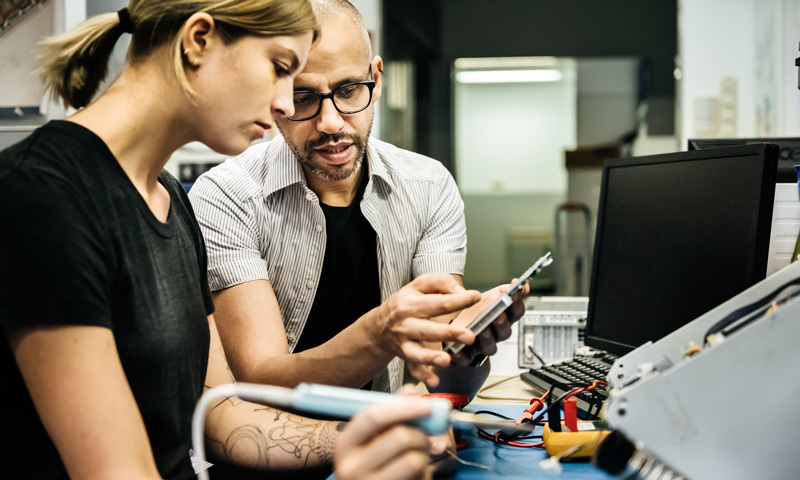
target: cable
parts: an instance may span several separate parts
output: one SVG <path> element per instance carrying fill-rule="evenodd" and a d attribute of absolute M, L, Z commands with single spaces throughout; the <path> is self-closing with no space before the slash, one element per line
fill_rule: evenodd
<path fill-rule="evenodd" d="M 724 330 L 735 323 L 758 311 L 776 299 L 783 291 L 792 286 L 800 284 L 800 277 L 783 285 L 757 301 L 739 308 L 735 310 L 709 328 L 704 337 L 704 344 L 708 344 L 708 337 Z M 756 318 L 760 318 L 761 314 L 751 318 L 728 333 L 731 333 L 740 328 Z M 782 301 L 787 301 L 797 296 L 799 292 L 794 292 Z"/>
<path fill-rule="evenodd" d="M 491 434 L 482 429 L 478 429 L 478 433 L 480 437 L 492 441 L 496 444 L 501 445 L 506 445 L 519 448 L 544 448 L 544 442 L 538 442 L 534 443 L 515 440 L 507 440 L 502 436 L 502 432 L 499 431 L 494 434 Z M 541 438 L 541 435 L 536 437 L 525 437 L 528 438 Z"/>
<path fill-rule="evenodd" d="M 594 390 L 599 385 L 607 385 L 607 382 L 600 380 L 596 380 L 589 385 L 578 383 L 554 383 L 551 388 L 546 394 L 548 407 L 543 410 L 539 415 L 531 420 L 534 423 L 539 421 L 554 407 L 561 404 L 565 400 L 575 395 L 588 391 Z M 579 386 L 581 387 L 570 391 L 555 401 L 551 401 L 553 388 L 557 387 L 563 390 L 567 391 L 569 386 Z M 591 412 L 587 412 L 588 415 Z"/>
<path fill-rule="evenodd" d="M 541 439 L 543 435 L 520 435 L 505 433 L 499 430 L 493 434 L 480 427 L 477 427 L 478 436 L 485 439 L 493 441 L 495 444 L 512 446 L 522 448 L 539 448 L 543 446 L 543 442 L 532 443 L 519 441 L 529 439 Z M 483 414 L 495 416 L 507 420 L 512 420 L 512 418 L 506 416 L 489 410 L 481 410 L 474 412 L 477 415 Z"/>
<path fill-rule="evenodd" d="M 543 417 L 554 407 L 561 405 L 563 401 L 583 393 L 598 395 L 594 390 L 600 385 L 607 385 L 607 381 L 595 380 L 590 384 L 578 383 L 556 384 L 541 397 L 535 397 L 530 400 L 530 405 L 516 422 L 532 423 L 540 427 L 543 423 Z M 499 430 L 493 434 L 478 426 L 477 431 L 479 437 L 492 441 L 496 444 L 524 448 L 544 448 L 544 442 L 533 443 L 520 441 L 525 440 L 542 438 L 542 435 L 526 435 L 505 433 Z M 482 410 L 473 412 L 477 415 L 483 414 L 495 416 L 507 420 L 513 420 L 511 418 L 489 410 Z M 557 387 L 568 392 L 553 402 L 552 400 L 553 390 Z M 548 404 L 535 418 L 531 418 L 534 413 L 542 408 L 544 404 Z M 488 388 L 509 380 L 508 378 L 491 385 Z M 579 388 L 568 389 L 575 386 Z M 591 416 L 591 412 L 586 412 Z"/>
<path fill-rule="evenodd" d="M 535 357 L 540 362 L 542 366 L 546 365 L 547 363 L 535 350 L 532 345 L 528 345 L 528 349 Z"/>
<path fill-rule="evenodd" d="M 480 389 L 476 396 L 478 398 L 489 400 L 496 400 L 519 401 L 527 401 L 527 398 L 505 397 L 487 395 L 483 393 L 499 385 L 512 380 L 520 378 L 518 375 L 513 375 L 500 380 L 485 386 Z"/>
<path fill-rule="evenodd" d="M 457 454 L 448 449 L 447 452 L 451 457 L 460 463 L 465 465 L 472 466 L 483 469 L 488 471 L 492 471 L 491 467 L 483 464 L 472 462 L 465 460 L 457 456 Z"/>

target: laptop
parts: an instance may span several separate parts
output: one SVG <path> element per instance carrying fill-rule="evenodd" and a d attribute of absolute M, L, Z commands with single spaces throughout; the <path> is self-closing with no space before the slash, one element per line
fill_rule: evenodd
<path fill-rule="evenodd" d="M 592 354 L 577 356 L 569 361 L 540 367 L 521 374 L 521 380 L 542 391 L 552 388 L 556 399 L 574 387 L 605 378 L 614 360 L 649 341 L 656 341 L 766 277 L 778 156 L 778 147 L 770 144 L 746 145 L 605 161 L 603 168 L 584 343 L 593 350 Z M 586 417 L 596 414 L 606 395 L 603 387 L 594 392 L 582 394 L 577 398 L 579 408 Z"/>

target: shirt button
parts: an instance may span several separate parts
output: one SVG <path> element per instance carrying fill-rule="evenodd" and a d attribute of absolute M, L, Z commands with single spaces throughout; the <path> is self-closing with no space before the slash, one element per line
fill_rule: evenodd
<path fill-rule="evenodd" d="M 316 227 L 315 226 L 317 232 L 322 232 L 323 228 L 323 226 L 319 224 L 317 224 Z"/>
<path fill-rule="evenodd" d="M 314 283 L 310 280 L 309 279 L 306 283 L 306 286 L 308 289 L 312 289 L 314 285 Z"/>
<path fill-rule="evenodd" d="M 311 192 L 307 192 L 306 197 L 306 199 L 310 201 L 313 200 L 314 200 L 314 194 Z"/>
<path fill-rule="evenodd" d="M 294 340 L 294 335 L 292 334 L 287 334 L 287 338 L 288 342 L 293 342 Z"/>

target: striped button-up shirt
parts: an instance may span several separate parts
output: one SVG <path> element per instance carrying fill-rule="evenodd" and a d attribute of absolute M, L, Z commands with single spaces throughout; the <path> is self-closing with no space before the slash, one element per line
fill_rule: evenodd
<path fill-rule="evenodd" d="M 285 327 L 290 350 L 294 349 L 304 328 L 314 300 L 323 265 L 326 237 L 325 218 L 317 196 L 308 186 L 302 168 L 283 139 L 279 137 L 271 141 L 255 145 L 239 156 L 230 159 L 201 176 L 192 188 L 189 195 L 204 235 L 208 252 L 208 273 L 211 290 L 215 291 L 253 280 L 264 279 L 269 281 L 276 295 Z M 367 153 L 369 179 L 359 207 L 377 234 L 377 252 L 381 297 L 382 301 L 419 275 L 430 273 L 463 274 L 466 257 L 466 232 L 462 202 L 453 178 L 440 162 L 370 138 Z M 373 383 L 373 389 L 395 391 L 402 383 L 402 362 L 395 358 Z"/>

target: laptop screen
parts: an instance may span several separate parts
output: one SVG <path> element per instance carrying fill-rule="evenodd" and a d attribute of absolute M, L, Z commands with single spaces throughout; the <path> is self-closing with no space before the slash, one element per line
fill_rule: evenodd
<path fill-rule="evenodd" d="M 656 341 L 763 279 L 766 273 L 778 151 L 774 145 L 758 144 L 606 161 L 604 165 L 597 224 L 585 340 L 587 345 L 622 356 L 647 341 Z"/>

